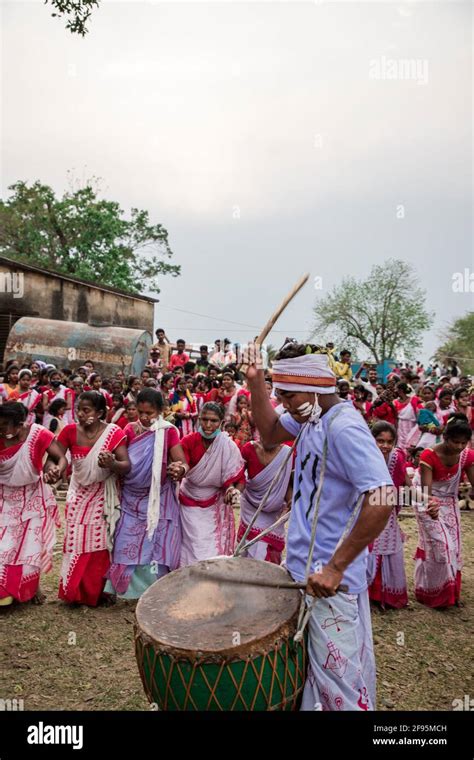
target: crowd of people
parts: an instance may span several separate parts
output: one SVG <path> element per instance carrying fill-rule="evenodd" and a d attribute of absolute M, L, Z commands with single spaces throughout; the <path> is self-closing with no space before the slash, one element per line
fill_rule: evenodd
<path fill-rule="evenodd" d="M 300 443 L 301 425 L 319 426 L 332 416 L 348 421 L 334 426 L 341 444 L 331 451 L 346 487 L 361 480 L 360 495 L 376 487 L 395 486 L 395 499 L 385 521 L 351 566 L 360 590 L 362 567 L 371 602 L 386 608 L 403 608 L 408 602 L 403 546 L 404 538 L 398 518 L 402 505 L 415 510 L 419 537 L 415 558 L 415 594 L 418 601 L 435 609 L 460 604 L 462 558 L 459 493 L 464 481 L 474 489 L 473 382 L 455 364 L 441 374 L 437 366 L 399 364 L 382 383 L 375 365 L 364 363 L 353 374 L 350 351 L 286 341 L 270 369 L 258 349 L 258 384 L 247 349 L 241 354 L 228 340 L 216 341 L 213 351 L 203 344 L 196 359 L 191 358 L 181 338 L 173 347 L 160 329 L 142 374 L 102 376 L 90 360 L 75 370 L 34 360 L 23 366 L 11 361 L 4 366 L 0 395 L 0 606 L 31 600 L 41 601 L 40 575 L 50 569 L 59 519 L 55 490 L 67 487 L 64 540 L 59 595 L 67 603 L 93 606 L 119 598 L 136 599 L 159 578 L 173 570 L 217 555 L 231 555 L 241 539 L 254 542 L 244 555 L 281 564 L 285 547 L 284 515 L 291 516 L 288 538 L 288 567 L 291 572 L 290 535 L 299 529 L 302 536 L 308 527 L 293 513 L 303 498 L 304 462 L 314 456 L 307 496 L 308 510 L 313 502 L 321 456 L 315 454 L 317 443 L 309 445 L 302 464 L 293 441 Z M 298 367 L 315 361 L 317 382 L 299 375 Z M 319 526 L 315 544 L 330 541 L 331 528 Z M 327 468 L 328 489 L 341 490 L 340 483 Z M 271 492 L 262 511 L 256 512 L 271 485 Z M 368 703 L 360 687 L 359 710 Z M 315 596 L 326 596 L 319 585 L 314 580 Z M 304 579 L 296 562 L 293 577 Z M 278 435 L 272 435 L 276 420 L 281 420 Z M 373 468 L 376 480 L 363 476 Z M 321 668 L 316 660 L 312 664 L 314 674 Z"/>

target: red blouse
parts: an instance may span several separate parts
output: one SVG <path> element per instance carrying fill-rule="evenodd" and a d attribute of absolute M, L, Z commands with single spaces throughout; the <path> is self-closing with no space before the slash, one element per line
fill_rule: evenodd
<path fill-rule="evenodd" d="M 249 478 L 255 478 L 265 467 L 258 457 L 256 449 L 252 442 L 248 442 L 241 447 L 241 454 L 245 462 Z"/>
<path fill-rule="evenodd" d="M 77 433 L 78 423 L 71 423 L 73 424 L 66 425 L 59 434 L 57 440 L 64 446 L 66 450 L 70 450 L 73 457 L 82 457 L 86 455 L 96 442 L 93 443 L 89 446 L 78 446 L 77 441 Z M 109 443 L 108 450 L 113 451 L 119 446 L 126 443 L 126 437 L 121 429 L 116 429 Z"/>
<path fill-rule="evenodd" d="M 54 440 L 54 434 L 49 431 L 44 427 L 38 434 L 32 454 L 32 461 L 35 468 L 38 472 L 41 472 L 43 468 L 43 459 L 46 452 L 49 447 Z M 17 453 L 23 445 L 28 443 L 28 437 L 24 442 L 8 447 L 5 446 L 5 440 L 0 438 L 0 457 L 4 459 L 8 459 Z"/>
<path fill-rule="evenodd" d="M 450 467 L 445 466 L 436 452 L 432 449 L 425 449 L 420 456 L 420 465 L 422 464 L 430 468 L 433 473 L 433 481 L 443 481 L 448 480 L 456 475 L 459 466 L 459 462 Z M 474 464 L 474 450 L 469 449 L 462 470 L 463 474 L 471 466 Z"/>
<path fill-rule="evenodd" d="M 376 406 L 372 406 L 371 412 L 372 416 L 385 421 L 395 426 L 397 421 L 397 418 L 391 406 L 386 402 L 385 402 L 380 405 Z"/>

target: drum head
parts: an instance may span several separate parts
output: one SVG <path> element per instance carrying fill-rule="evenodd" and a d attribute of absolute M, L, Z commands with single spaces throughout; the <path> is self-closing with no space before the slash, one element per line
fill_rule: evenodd
<path fill-rule="evenodd" d="M 272 563 L 250 559 L 229 557 L 203 561 L 173 572 L 154 583 L 141 597 L 136 608 L 137 625 L 141 633 L 152 640 L 155 647 L 173 650 L 177 654 L 199 656 L 206 653 L 233 654 L 245 652 L 251 654 L 283 635 L 289 636 L 295 628 L 291 622 L 300 606 L 301 592 L 293 589 L 283 589 L 232 582 L 232 579 L 271 582 L 277 583 L 292 580 L 285 569 Z"/>

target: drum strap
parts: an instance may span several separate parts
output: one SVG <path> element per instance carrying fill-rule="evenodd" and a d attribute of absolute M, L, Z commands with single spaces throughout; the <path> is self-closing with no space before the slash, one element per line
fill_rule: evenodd
<path fill-rule="evenodd" d="M 311 567 L 313 556 L 319 512 L 320 501 L 323 486 L 328 453 L 329 437 L 329 432 L 332 424 L 342 410 L 343 407 L 336 411 L 329 422 L 323 446 L 320 475 L 318 487 L 315 496 L 315 501 L 314 512 L 310 537 L 310 543 L 305 573 L 305 578 L 306 584 L 311 573 Z M 318 597 L 314 597 L 310 604 L 306 605 L 306 595 L 302 592 L 302 596 L 298 618 L 297 629 L 294 638 L 295 643 L 301 641 L 306 626 L 317 598 Z M 345 529 L 337 545 L 336 550 L 343 542 L 352 528 L 365 494 L 361 494 L 350 517 Z M 310 504 L 307 511 L 307 518 L 311 510 Z"/>
<path fill-rule="evenodd" d="M 233 556 L 237 557 L 252 544 L 259 540 L 265 535 L 270 532 L 278 525 L 282 524 L 290 516 L 284 515 L 284 519 L 280 518 L 272 525 L 264 531 L 261 532 L 257 538 L 248 543 L 245 542 L 249 533 L 266 504 L 272 490 L 279 480 L 300 438 L 303 431 L 309 423 L 308 422 L 303 424 L 298 434 L 276 473 L 263 497 L 261 502 L 251 519 L 234 552 Z"/>

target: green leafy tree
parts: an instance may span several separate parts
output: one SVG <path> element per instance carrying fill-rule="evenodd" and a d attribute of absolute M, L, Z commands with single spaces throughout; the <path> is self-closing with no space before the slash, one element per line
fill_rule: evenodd
<path fill-rule="evenodd" d="M 86 26 L 94 8 L 99 7 L 99 0 L 45 0 L 45 4 L 49 3 L 54 8 L 53 17 L 66 17 L 66 28 L 70 30 L 72 34 L 78 34 L 84 37 L 88 30 Z"/>
<path fill-rule="evenodd" d="M 464 374 L 474 374 L 474 310 L 464 316 L 456 319 L 441 337 L 443 341 L 442 345 L 438 348 L 434 356 L 437 362 L 441 364 L 448 363 L 453 359 L 458 362 Z"/>
<path fill-rule="evenodd" d="M 315 318 L 313 337 L 322 333 L 342 347 L 370 354 L 377 363 L 395 357 L 400 350 L 410 357 L 414 357 L 421 346 L 423 333 L 429 326 L 433 315 L 425 310 L 425 292 L 419 287 L 416 274 L 409 264 L 401 260 L 389 259 L 384 264 L 374 266 L 366 280 L 359 281 L 352 277 L 347 277 L 314 307 Z"/>
<path fill-rule="evenodd" d="M 0 201 L 0 254 L 21 261 L 102 284 L 113 286 L 132 292 L 144 290 L 159 292 L 158 284 L 160 276 L 168 274 L 175 276 L 180 275 L 180 267 L 167 262 L 172 255 L 166 229 L 160 224 L 151 224 L 148 211 L 132 208 L 128 220 L 117 202 L 100 199 L 92 181 L 88 180 L 84 187 L 66 193 L 58 199 L 51 188 L 38 181 L 31 185 L 21 181 L 9 187 L 13 194 L 5 201 Z"/>

